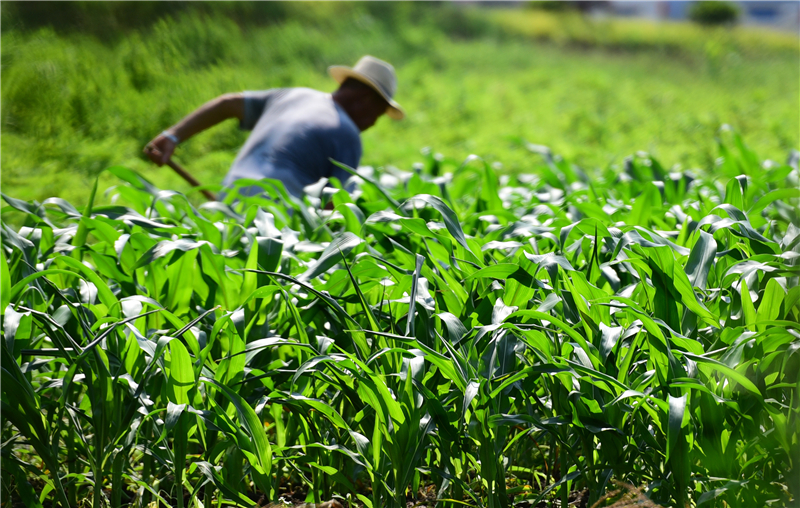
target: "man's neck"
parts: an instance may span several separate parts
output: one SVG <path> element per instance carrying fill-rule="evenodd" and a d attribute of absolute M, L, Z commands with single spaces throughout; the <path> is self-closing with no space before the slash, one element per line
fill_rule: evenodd
<path fill-rule="evenodd" d="M 352 113 L 352 109 L 349 107 L 352 103 L 350 99 L 346 93 L 338 93 L 341 92 L 338 90 L 330 95 L 334 103 L 337 104 L 353 123 L 362 133 L 362 129 L 358 125 Z"/>

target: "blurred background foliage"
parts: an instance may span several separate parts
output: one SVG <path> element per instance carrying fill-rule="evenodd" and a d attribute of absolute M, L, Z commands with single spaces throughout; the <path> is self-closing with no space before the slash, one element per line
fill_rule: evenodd
<path fill-rule="evenodd" d="M 4 2 L 2 10 L 2 191 L 23 200 L 59 196 L 81 205 L 94 175 L 117 163 L 137 170 L 161 186 L 185 190 L 184 184 L 169 171 L 152 167 L 140 152 L 149 139 L 207 100 L 225 92 L 286 86 L 305 86 L 332 91 L 334 83 L 326 74 L 328 64 L 352 64 L 365 53 L 391 61 L 398 69 L 400 84 L 397 98 L 410 114 L 405 122 L 382 121 L 364 135 L 364 165 L 409 167 L 422 158 L 420 148 L 428 147 L 458 161 L 475 152 L 515 174 L 529 172 L 532 160 L 522 141 L 547 145 L 584 168 L 608 168 L 636 150 L 646 150 L 669 164 L 712 171 L 717 154 L 713 135 L 724 122 L 732 125 L 758 154 L 782 160 L 790 149 L 798 146 L 800 78 L 798 36 L 740 27 L 705 27 L 690 23 L 664 23 L 588 17 L 575 9 L 556 10 L 532 2 L 531 8 L 396 2 Z M 203 182 L 219 183 L 246 135 L 231 121 L 181 145 L 176 157 Z"/>
<path fill-rule="evenodd" d="M 700 1 L 693 5 L 690 11 L 690 19 L 696 22 L 707 25 L 722 25 L 735 23 L 741 15 L 736 5 L 730 2 L 720 1 Z"/>

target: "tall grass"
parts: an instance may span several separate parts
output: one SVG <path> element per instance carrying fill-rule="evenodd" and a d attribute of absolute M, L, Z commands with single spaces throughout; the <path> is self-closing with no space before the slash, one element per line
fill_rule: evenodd
<path fill-rule="evenodd" d="M 119 183 L 108 191 L 112 205 L 93 192 L 83 211 L 56 197 L 41 203 L 4 196 L 2 239 L 2 494 L 27 506 L 188 506 L 251 505 L 284 499 L 321 502 L 337 495 L 347 506 L 402 507 L 422 493 L 444 506 L 508 507 L 514 504 L 565 506 L 576 496 L 601 505 L 614 502 L 615 481 L 639 487 L 651 502 L 667 506 L 781 506 L 798 497 L 798 286 L 797 153 L 786 164 L 762 162 L 735 134 L 721 131 L 716 175 L 670 172 L 646 153 L 626 160 L 625 171 L 588 175 L 545 147 L 530 145 L 530 172 L 510 181 L 475 156 L 456 166 L 431 155 L 417 172 L 360 173 L 360 190 L 352 195 L 335 188 L 293 199 L 275 182 L 261 181 L 268 197 L 237 198 L 195 206 L 182 194 L 161 189 L 122 166 L 106 170 Z M 9 227 L 10 213 L 25 219 L 20 229 Z M 333 212 L 321 211 L 321 201 L 332 201 Z"/>

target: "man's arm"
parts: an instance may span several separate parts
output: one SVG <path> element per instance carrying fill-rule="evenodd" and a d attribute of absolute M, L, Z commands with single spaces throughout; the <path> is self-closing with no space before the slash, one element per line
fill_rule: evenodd
<path fill-rule="evenodd" d="M 180 142 L 229 118 L 236 118 L 242 121 L 245 113 L 244 98 L 241 93 L 223 95 L 206 103 L 185 117 L 176 124 L 165 131 L 168 135 L 160 134 L 146 145 L 144 151 L 153 162 L 160 166 L 166 163 L 171 157 L 177 145 L 172 136 Z"/>

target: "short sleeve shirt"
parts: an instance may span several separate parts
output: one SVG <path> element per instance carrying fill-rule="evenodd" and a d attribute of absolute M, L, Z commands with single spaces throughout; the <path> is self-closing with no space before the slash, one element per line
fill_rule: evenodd
<path fill-rule="evenodd" d="M 306 88 L 288 88 L 244 93 L 244 117 L 241 123 L 241 128 L 252 132 L 238 154 L 223 182 L 223 186 L 230 187 L 237 180 L 242 178 L 253 179 L 270 178 L 282 181 L 288 192 L 296 196 L 302 196 L 304 187 L 317 182 L 321 177 L 336 177 L 343 183 L 351 175 L 328 160 L 335 160 L 353 168 L 358 166 L 362 151 L 359 129 L 341 107 L 332 98 L 330 94 Z M 262 192 L 260 187 L 240 191 L 246 194 L 256 194 Z"/>

